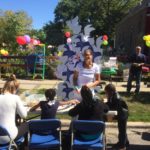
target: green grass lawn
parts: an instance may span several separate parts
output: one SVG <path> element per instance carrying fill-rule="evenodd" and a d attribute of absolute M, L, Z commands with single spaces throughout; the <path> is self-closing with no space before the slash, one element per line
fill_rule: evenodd
<path fill-rule="evenodd" d="M 132 94 L 128 95 L 128 94 L 124 92 L 121 92 L 119 93 L 122 98 L 126 101 L 129 108 L 129 119 L 127 120 L 132 121 L 139 121 L 150 122 L 150 92 L 141 92 L 140 94 L 136 95 Z M 61 119 L 72 119 L 66 114 L 58 114 L 57 117 Z M 31 92 L 35 93 L 44 94 L 45 89 L 41 89 L 39 90 L 35 90 Z M 105 97 L 105 95 L 103 91 L 100 93 L 100 97 L 103 98 Z M 30 115 L 29 117 L 31 117 Z"/>
<path fill-rule="evenodd" d="M 130 94 L 132 95 L 128 95 L 124 93 L 120 93 L 120 94 L 124 99 L 127 103 L 129 108 L 129 121 L 142 121 L 149 122 L 150 120 L 150 92 L 141 92 L 140 94 L 136 95 Z"/>
<path fill-rule="evenodd" d="M 150 122 L 150 92 L 141 92 L 141 93 L 137 95 L 133 94 L 130 94 L 130 95 L 125 92 L 119 92 L 120 96 L 126 101 L 129 109 L 129 119 L 127 120 L 132 121 L 139 121 Z M 104 92 L 101 92 L 100 97 L 105 97 L 105 96 Z"/>

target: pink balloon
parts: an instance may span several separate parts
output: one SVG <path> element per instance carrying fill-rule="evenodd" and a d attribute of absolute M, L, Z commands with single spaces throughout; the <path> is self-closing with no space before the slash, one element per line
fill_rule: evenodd
<path fill-rule="evenodd" d="M 26 43 L 30 43 L 31 39 L 29 35 L 24 35 L 24 37 L 26 41 Z"/>
<path fill-rule="evenodd" d="M 71 43 L 72 42 L 71 38 L 67 38 L 67 43 Z"/>
<path fill-rule="evenodd" d="M 30 43 L 33 44 L 34 40 L 34 39 L 31 38 Z"/>
<path fill-rule="evenodd" d="M 41 43 L 40 40 L 37 40 L 38 45 Z"/>
<path fill-rule="evenodd" d="M 35 39 L 31 39 L 30 43 L 34 45 L 36 45 L 40 44 L 40 41 Z"/>
<path fill-rule="evenodd" d="M 26 40 L 24 36 L 18 36 L 16 39 L 17 43 L 20 45 L 25 45 L 26 44 Z"/>

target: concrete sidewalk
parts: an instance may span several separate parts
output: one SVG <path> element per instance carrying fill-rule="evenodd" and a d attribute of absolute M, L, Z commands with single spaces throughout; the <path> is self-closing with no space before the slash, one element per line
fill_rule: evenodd
<path fill-rule="evenodd" d="M 45 88 L 43 89 L 52 88 L 57 88 L 57 86 L 60 82 L 64 82 L 60 80 L 19 80 L 20 84 L 20 88 L 23 89 L 33 90 L 34 89 L 41 89 Z M 127 82 L 112 82 L 116 87 L 118 92 L 121 92 L 126 91 L 126 86 Z M 143 82 L 141 82 L 141 87 L 140 91 L 143 92 L 150 92 L 150 87 L 147 87 L 146 84 L 145 86 Z M 5 81 L 0 79 L 0 88 L 2 88 L 5 82 Z M 107 84 L 110 82 L 106 81 L 104 82 Z M 106 85 L 103 85 L 103 89 L 105 86 Z M 132 90 L 134 91 L 134 87 Z"/>
<path fill-rule="evenodd" d="M 127 129 L 127 133 L 130 144 L 128 150 L 150 150 L 150 123 L 140 122 L 128 122 Z M 116 143 L 117 143 L 118 139 L 118 132 L 117 123 L 113 122 L 106 122 L 106 127 L 105 132 L 106 140 L 107 150 L 112 150 L 112 145 Z M 67 131 L 69 129 L 70 121 L 71 120 L 61 120 L 62 124 L 62 129 L 63 131 Z M 64 149 L 67 150 L 71 150 L 69 149 Z"/>
<path fill-rule="evenodd" d="M 128 122 L 127 125 L 128 128 L 142 128 L 149 129 L 150 131 L 150 122 Z M 61 119 L 62 125 L 62 127 L 66 128 L 69 127 L 71 120 L 63 119 Z M 112 128 L 117 128 L 117 122 L 106 122 L 106 129 L 107 127 Z"/>

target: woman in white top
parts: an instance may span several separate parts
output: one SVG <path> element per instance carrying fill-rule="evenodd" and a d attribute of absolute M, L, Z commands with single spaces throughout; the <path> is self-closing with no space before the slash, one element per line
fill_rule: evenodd
<path fill-rule="evenodd" d="M 94 94 L 94 87 L 96 87 L 100 82 L 100 70 L 99 66 L 95 63 L 93 61 L 93 54 L 91 49 L 86 49 L 88 50 L 85 50 L 83 55 L 84 57 L 84 61 L 78 64 L 75 71 L 74 72 L 73 81 L 76 91 L 75 98 L 78 98 L 76 99 L 81 100 L 80 91 L 80 90 L 82 86 L 86 86 L 92 90 L 93 96 Z"/>
<path fill-rule="evenodd" d="M 15 76 L 11 76 L 5 84 L 3 88 L 3 94 L 0 95 L 0 126 L 4 127 L 8 132 L 9 133 L 11 138 L 14 139 L 18 136 L 18 129 L 16 125 L 15 120 L 16 114 L 18 114 L 21 118 L 25 118 L 27 116 L 27 112 L 19 96 L 17 95 L 15 95 L 18 89 L 18 85 Z M 0 144 L 3 144 L 8 143 L 9 139 L 4 136 L 0 136 Z M 27 128 L 24 128 L 24 132 L 26 129 Z"/>

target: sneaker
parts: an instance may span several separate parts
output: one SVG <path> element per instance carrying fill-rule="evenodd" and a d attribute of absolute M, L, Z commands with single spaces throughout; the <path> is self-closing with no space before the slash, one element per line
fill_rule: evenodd
<path fill-rule="evenodd" d="M 130 90 L 127 89 L 126 92 L 129 93 L 130 93 Z"/>
<path fill-rule="evenodd" d="M 128 148 L 130 145 L 129 141 L 127 141 L 125 146 Z"/>
<path fill-rule="evenodd" d="M 127 96 L 130 96 L 132 94 L 130 93 L 132 92 L 128 91 L 126 92 Z"/>

